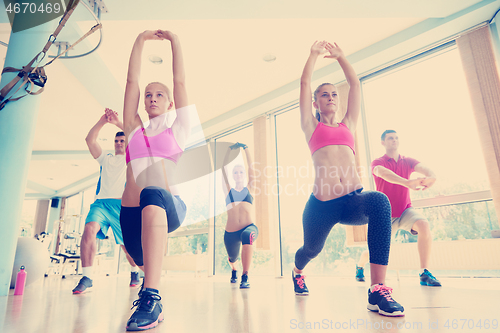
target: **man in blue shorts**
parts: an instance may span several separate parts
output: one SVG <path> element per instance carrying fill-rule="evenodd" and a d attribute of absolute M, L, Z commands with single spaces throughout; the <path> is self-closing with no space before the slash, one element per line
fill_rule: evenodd
<path fill-rule="evenodd" d="M 117 113 L 108 108 L 99 120 L 91 129 L 86 138 L 87 145 L 92 156 L 100 165 L 100 177 L 97 185 L 96 200 L 91 206 L 85 222 L 84 232 L 81 241 L 81 258 L 83 270 L 83 275 L 78 284 L 73 290 L 73 294 L 80 294 L 92 287 L 93 269 L 93 263 L 97 248 L 96 238 L 104 239 L 110 226 L 117 244 L 120 244 L 132 268 L 130 286 L 134 287 L 140 284 L 139 271 L 133 260 L 128 254 L 123 243 L 123 239 L 120 224 L 120 218 L 121 199 L 125 185 L 126 174 L 125 151 L 125 137 L 124 132 L 117 132 L 114 143 L 116 155 L 104 153 L 97 141 L 98 134 L 104 125 L 108 123 L 113 124 L 123 130 L 123 124 L 118 118 Z"/>

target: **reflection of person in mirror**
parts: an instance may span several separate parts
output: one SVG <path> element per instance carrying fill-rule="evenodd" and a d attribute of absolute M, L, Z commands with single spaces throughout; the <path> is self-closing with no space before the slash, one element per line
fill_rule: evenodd
<path fill-rule="evenodd" d="M 169 30 L 143 31 L 136 39 L 130 56 L 124 102 L 124 129 L 127 139 L 126 155 L 127 169 L 127 181 L 122 200 L 121 223 L 125 245 L 132 258 L 144 271 L 144 281 L 139 294 L 139 299 L 134 302 L 135 311 L 127 322 L 127 330 L 142 330 L 155 327 L 163 318 L 161 299 L 159 292 L 162 264 L 167 238 L 167 232 L 172 232 L 180 226 L 186 216 L 186 207 L 175 186 L 171 185 L 177 162 L 183 151 L 190 132 L 190 124 L 183 58 L 179 38 Z M 140 96 L 139 79 L 143 46 L 146 41 L 169 41 L 172 50 L 173 72 L 173 100 L 169 88 L 162 83 L 154 82 L 147 85 L 144 92 L 145 109 L 149 119 L 147 126 L 143 124 L 138 112 Z M 167 112 L 174 110 L 175 103 L 176 118 L 170 128 L 167 123 Z"/>
<path fill-rule="evenodd" d="M 241 247 L 241 259 L 243 268 L 243 272 L 241 277 L 240 288 L 249 288 L 248 274 L 252 261 L 254 242 L 258 235 L 258 228 L 253 222 L 253 195 L 256 183 L 254 170 L 250 152 L 247 146 L 240 143 L 238 143 L 229 147 L 226 153 L 222 168 L 223 182 L 222 186 L 224 194 L 226 198 L 227 220 L 224 236 L 224 241 L 228 256 L 228 260 L 232 270 L 231 283 L 237 283 L 237 274 L 236 265 Z M 246 157 L 248 169 L 248 182 L 245 187 L 245 167 L 239 164 L 234 166 L 232 170 L 232 176 L 235 183 L 234 189 L 230 187 L 226 167 L 231 152 L 239 152 L 242 148 Z"/>
<path fill-rule="evenodd" d="M 392 235 L 396 233 L 398 229 L 403 229 L 414 235 L 418 235 L 418 249 L 421 269 L 419 276 L 421 285 L 430 286 L 441 286 L 441 284 L 428 269 L 432 243 L 432 237 L 429 223 L 425 217 L 411 207 L 410 190 L 425 190 L 435 183 L 436 177 L 433 171 L 428 167 L 415 159 L 399 155 L 399 138 L 395 130 L 385 130 L 381 137 L 381 143 L 387 151 L 385 155 L 374 160 L 371 164 L 377 190 L 387 195 L 392 206 Z M 356 280 L 364 282 L 364 266 L 368 260 L 369 252 L 364 250 L 356 267 Z M 415 179 L 409 179 L 414 171 L 426 176 Z"/>
<path fill-rule="evenodd" d="M 110 109 L 106 108 L 105 112 L 91 129 L 86 138 L 87 145 L 92 156 L 100 165 L 100 175 L 96 192 L 96 200 L 90 207 L 86 220 L 80 246 L 80 256 L 82 264 L 83 276 L 76 287 L 72 290 L 73 294 L 82 294 L 89 288 L 93 286 L 93 262 L 97 251 L 96 238 L 105 239 L 108 229 L 112 229 L 117 244 L 121 245 L 131 266 L 131 276 L 130 287 L 139 286 L 139 269 L 127 252 L 123 242 L 122 231 L 120 225 L 120 213 L 121 199 L 125 184 L 126 165 L 125 160 L 125 135 L 123 131 L 117 132 L 114 140 L 115 154 L 105 154 L 97 141 L 100 130 L 108 123 L 115 125 L 122 131 L 124 125 L 118 118 L 118 114 Z"/>
<path fill-rule="evenodd" d="M 304 244 L 296 253 L 292 276 L 296 295 L 307 295 L 309 292 L 304 279 L 303 271 L 306 265 L 321 252 L 331 229 L 336 224 L 359 225 L 368 223 L 368 245 L 370 252 L 371 286 L 368 292 L 368 309 L 389 316 L 403 316 L 404 308 L 391 297 L 392 288 L 385 286 L 385 282 L 390 246 L 390 202 L 383 193 L 363 190 L 361 181 L 357 173 L 341 173 L 332 177 L 319 170 L 324 169 L 329 170 L 333 167 L 338 170 L 352 170 L 355 165 L 354 136 L 361 105 L 361 86 L 355 72 L 343 52 L 338 45 L 322 41 L 313 44 L 301 77 L 300 96 L 300 106 L 301 126 L 309 146 L 316 171 L 315 180 L 315 191 L 310 196 L 303 213 L 303 228 Z M 336 115 L 339 110 L 339 99 L 337 87 L 330 83 L 321 84 L 312 94 L 311 89 L 312 76 L 317 57 L 325 53 L 325 58 L 335 59 L 343 70 L 349 88 L 346 113 L 341 122 L 337 122 Z M 316 118 L 312 113 L 312 104 L 316 110 Z"/>

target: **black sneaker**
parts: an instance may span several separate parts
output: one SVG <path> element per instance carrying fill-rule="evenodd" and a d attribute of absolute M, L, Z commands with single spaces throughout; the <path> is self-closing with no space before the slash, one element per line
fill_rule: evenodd
<path fill-rule="evenodd" d="M 248 275 L 246 274 L 242 274 L 241 279 L 240 285 L 240 289 L 250 288 L 250 285 L 248 281 Z"/>
<path fill-rule="evenodd" d="M 140 283 L 140 281 L 139 272 L 131 272 L 130 288 L 131 287 L 135 287 L 139 285 Z"/>
<path fill-rule="evenodd" d="M 365 281 L 364 272 L 364 268 L 356 265 L 356 280 L 360 282 L 364 282 Z"/>
<path fill-rule="evenodd" d="M 385 316 L 404 316 L 404 307 L 395 301 L 391 296 L 392 288 L 388 287 L 383 284 L 379 284 L 374 287 L 373 292 L 369 288 L 368 295 L 368 304 L 367 306 L 368 310 L 373 311 Z"/>
<path fill-rule="evenodd" d="M 237 272 L 236 270 L 232 270 L 232 275 L 230 281 L 232 283 L 236 283 L 237 281 Z"/>
<path fill-rule="evenodd" d="M 155 327 L 164 319 L 162 311 L 161 297 L 156 291 L 155 289 L 146 288 L 141 294 L 140 298 L 134 301 L 132 309 L 137 307 L 127 323 L 126 331 L 136 331 L 147 330 Z"/>
<path fill-rule="evenodd" d="M 295 274 L 293 270 L 292 271 L 292 277 L 294 284 L 295 295 L 308 295 L 309 292 L 304 280 L 305 276 L 299 274 Z"/>
<path fill-rule="evenodd" d="M 441 286 L 441 285 L 440 281 L 435 278 L 427 269 L 424 269 L 424 272 L 418 276 L 420 276 L 420 284 L 426 286 Z"/>
<path fill-rule="evenodd" d="M 92 284 L 92 280 L 86 276 L 83 276 L 80 280 L 77 286 L 72 290 L 73 294 L 81 294 L 85 292 L 87 288 L 89 288 L 93 286 Z"/>

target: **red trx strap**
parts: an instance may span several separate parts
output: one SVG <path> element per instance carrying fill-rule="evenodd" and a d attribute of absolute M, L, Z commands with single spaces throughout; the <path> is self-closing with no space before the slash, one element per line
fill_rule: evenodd
<path fill-rule="evenodd" d="M 66 50 L 60 54 L 54 59 L 43 66 L 39 67 L 40 62 L 42 61 L 51 45 L 54 43 L 58 35 L 63 28 L 78 4 L 80 0 L 70 0 L 65 12 L 56 29 L 53 34 L 49 37 L 48 41 L 42 51 L 37 54 L 29 63 L 21 69 L 17 69 L 12 67 L 5 67 L 1 73 L 15 72 L 19 72 L 17 76 L 7 84 L 0 90 L 0 110 L 2 110 L 9 101 L 16 101 L 28 95 L 37 95 L 43 92 L 47 77 L 45 73 L 44 67 L 50 64 L 55 60 L 67 52 L 88 36 L 102 27 L 101 23 L 96 25 L 88 32 Z M 12 98 L 23 86 L 28 83 L 30 84 L 25 88 L 26 94 L 16 98 Z M 9 98 L 6 98 L 7 96 L 13 88 L 22 78 L 22 83 L 16 91 L 11 94 Z M 40 87 L 39 91 L 33 92 L 34 84 Z M 37 61 L 37 65 L 33 67 L 34 62 Z"/>

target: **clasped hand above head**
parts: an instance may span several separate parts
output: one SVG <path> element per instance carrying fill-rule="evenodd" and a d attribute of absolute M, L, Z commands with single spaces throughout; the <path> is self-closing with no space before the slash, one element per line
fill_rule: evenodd
<path fill-rule="evenodd" d="M 248 146 L 242 143 L 238 143 L 238 141 L 236 144 L 232 145 L 228 148 L 232 149 L 230 150 L 237 149 L 241 148 L 246 149 Z"/>
<path fill-rule="evenodd" d="M 104 116 L 106 117 L 106 121 L 112 124 L 117 125 L 121 122 L 120 121 L 118 117 L 118 113 L 112 110 L 112 109 L 107 108 L 106 107 Z"/>
<path fill-rule="evenodd" d="M 160 29 L 156 30 L 147 30 L 142 33 L 142 37 L 146 40 L 171 40 L 174 36 L 174 34 L 167 30 L 163 30 Z"/>
<path fill-rule="evenodd" d="M 333 44 L 326 41 L 315 41 L 311 48 L 311 53 L 319 55 L 321 54 L 330 53 L 326 55 L 325 54 L 324 58 L 337 59 L 342 56 L 344 55 L 342 49 L 334 42 Z"/>

